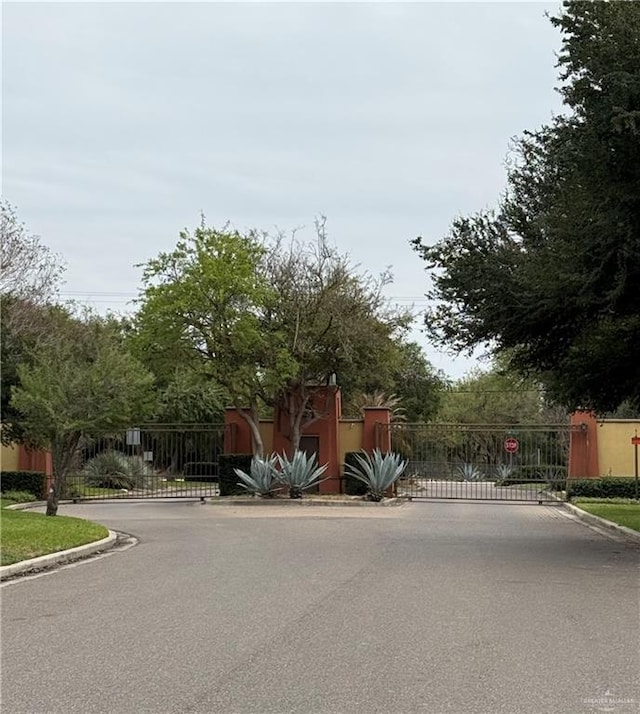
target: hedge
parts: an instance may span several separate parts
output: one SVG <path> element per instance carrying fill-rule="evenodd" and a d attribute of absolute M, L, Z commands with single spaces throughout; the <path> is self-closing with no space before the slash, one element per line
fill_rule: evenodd
<path fill-rule="evenodd" d="M 247 490 L 238 485 L 239 479 L 234 470 L 236 468 L 249 473 L 253 456 L 250 454 L 225 454 L 218 457 L 218 477 L 220 496 L 225 496 L 247 494 Z"/>
<path fill-rule="evenodd" d="M 362 456 L 362 451 L 357 452 L 347 452 L 345 455 L 344 490 L 347 495 L 361 496 L 366 495 L 368 489 L 366 484 L 352 476 L 346 467 L 351 466 L 356 467 L 360 464 L 354 456 L 358 455 Z"/>
<path fill-rule="evenodd" d="M 605 477 L 600 479 L 579 479 L 575 480 L 571 479 L 567 481 L 567 498 L 571 499 L 578 496 L 596 498 L 630 498 L 632 499 L 636 497 L 636 485 L 635 478 L 631 477 Z"/>
<path fill-rule="evenodd" d="M 0 474 L 0 491 L 4 493 L 10 491 L 25 491 L 31 493 L 38 499 L 45 499 L 46 477 L 43 472 L 33 471 L 2 471 Z"/>

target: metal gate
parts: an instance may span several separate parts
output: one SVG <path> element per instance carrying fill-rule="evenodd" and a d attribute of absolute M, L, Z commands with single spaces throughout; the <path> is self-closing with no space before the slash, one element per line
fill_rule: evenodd
<path fill-rule="evenodd" d="M 380 425 L 380 443 L 391 443 L 391 449 L 405 458 L 408 463 L 406 471 L 397 484 L 397 495 L 414 499 L 454 499 L 533 502 L 557 502 L 566 486 L 572 432 L 581 428 L 567 425 L 478 425 L 452 424 L 403 424 Z"/>
<path fill-rule="evenodd" d="M 73 499 L 184 498 L 202 498 L 218 495 L 218 459 L 224 448 L 225 425 L 174 425 L 166 424 L 132 428 L 107 438 L 83 440 L 77 454 L 74 469 L 67 477 L 63 497 Z"/>

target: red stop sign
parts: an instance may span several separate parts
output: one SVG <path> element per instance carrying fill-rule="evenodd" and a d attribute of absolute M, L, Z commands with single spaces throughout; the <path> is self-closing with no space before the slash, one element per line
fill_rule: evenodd
<path fill-rule="evenodd" d="M 519 444 L 518 440 L 514 437 L 508 437 L 504 443 L 504 448 L 507 453 L 516 453 L 519 448 Z"/>

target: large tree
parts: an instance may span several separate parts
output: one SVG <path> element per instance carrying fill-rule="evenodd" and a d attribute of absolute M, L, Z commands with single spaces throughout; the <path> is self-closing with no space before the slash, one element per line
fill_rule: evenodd
<path fill-rule="evenodd" d="M 130 341 L 133 352 L 169 385 L 177 365 L 181 370 L 208 376 L 215 383 L 224 387 L 232 404 L 246 420 L 251 429 L 256 453 L 262 453 L 262 443 L 259 428 L 259 403 L 273 378 L 272 366 L 279 365 L 286 371 L 277 346 L 260 327 L 263 305 L 274 298 L 262 269 L 266 251 L 259 235 L 245 234 L 226 228 L 219 230 L 206 226 L 204 219 L 193 232 L 182 231 L 175 249 L 148 261 L 144 268 L 140 306 Z"/>
<path fill-rule="evenodd" d="M 136 319 L 137 354 L 145 353 L 160 366 L 178 359 L 224 386 L 232 402 L 252 429 L 255 453 L 263 452 L 258 420 L 262 409 L 279 407 L 288 418 L 292 451 L 298 447 L 303 427 L 322 415 L 312 398 L 314 385 L 326 384 L 333 374 L 348 381 L 353 374 L 377 369 L 395 338 L 403 333 L 411 317 L 388 309 L 381 292 L 389 276 L 376 279 L 359 272 L 327 242 L 323 222 L 317 223 L 317 240 L 311 243 L 254 233 L 244 235 L 229 229 L 217 230 L 201 224 L 192 234 L 184 230 L 175 250 L 146 263 L 140 309 Z"/>
<path fill-rule="evenodd" d="M 304 428 L 323 416 L 323 407 L 313 402 L 314 387 L 326 383 L 334 374 L 338 384 L 352 384 L 388 371 L 388 361 L 396 357 L 397 345 L 411 322 L 410 312 L 391 308 L 382 294 L 391 277 L 387 270 L 377 277 L 360 271 L 327 240 L 324 217 L 316 222 L 316 240 L 308 243 L 294 239 L 287 243 L 281 238 L 270 247 L 265 266 L 274 297 L 273 303 L 266 306 L 261 326 L 264 331 L 275 336 L 286 358 L 288 374 L 278 374 L 271 397 L 272 401 L 288 419 L 288 434 L 293 452 L 297 449 Z"/>
<path fill-rule="evenodd" d="M 352 417 L 361 416 L 363 407 L 372 406 L 392 406 L 392 418 L 413 423 L 427 421 L 433 418 L 437 413 L 443 391 L 447 385 L 444 375 L 436 370 L 428 360 L 421 346 L 416 342 L 397 339 L 390 342 L 380 358 L 376 369 L 352 373 L 349 380 L 341 379 L 340 383 L 343 390 L 345 415 Z"/>
<path fill-rule="evenodd" d="M 79 319 L 60 311 L 55 315 L 55 329 L 47 339 L 35 344 L 30 360 L 18 366 L 19 385 L 12 389 L 11 407 L 19 414 L 25 441 L 33 446 L 51 449 L 53 464 L 53 487 L 48 495 L 46 515 L 55 515 L 67 476 L 74 467 L 78 449 L 83 439 L 108 436 L 134 424 L 152 411 L 155 398 L 152 375 L 124 349 L 112 324 L 94 316 Z"/>
<path fill-rule="evenodd" d="M 0 204 L 0 320 L 1 379 L 0 394 L 1 403 L 0 418 L 2 423 L 1 438 L 3 444 L 22 441 L 23 435 L 19 414 L 10 406 L 11 389 L 19 384 L 18 366 L 28 361 L 37 341 L 41 343 L 53 335 L 52 328 L 60 308 L 54 304 L 64 268 L 60 259 L 34 234 L 19 220 L 16 210 L 8 201 L 1 199 Z"/>
<path fill-rule="evenodd" d="M 537 131 L 527 132 L 517 141 L 508 176 L 508 189 L 497 210 L 455 220 L 448 237 L 432 246 L 419 237 L 413 243 L 415 249 L 433 271 L 429 295 L 436 303 L 425 318 L 431 336 L 461 352 L 486 344 L 497 353 L 508 354 L 513 365 L 523 373 L 535 375 L 553 397 L 570 408 L 614 409 L 625 399 L 640 405 L 640 144 L 640 2 L 564 2 L 562 13 L 550 21 L 564 33 L 559 61 L 565 112 Z"/>

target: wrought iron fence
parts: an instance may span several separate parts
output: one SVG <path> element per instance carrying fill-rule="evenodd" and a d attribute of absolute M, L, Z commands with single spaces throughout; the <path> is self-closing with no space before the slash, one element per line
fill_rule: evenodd
<path fill-rule="evenodd" d="M 557 499 L 556 493 L 565 489 L 567 474 L 572 426 L 566 425 L 475 425 L 453 424 L 392 424 L 385 427 L 387 443 L 391 441 L 391 448 L 407 460 L 407 468 L 403 477 L 397 484 L 397 495 L 413 498 L 432 498 L 531 501 L 543 502 Z"/>
<path fill-rule="evenodd" d="M 136 427 L 101 439 L 84 439 L 77 453 L 73 472 L 67 476 L 64 497 L 73 499 L 196 497 L 214 496 L 218 494 L 218 459 L 224 448 L 225 425 L 172 425 L 168 424 Z"/>

